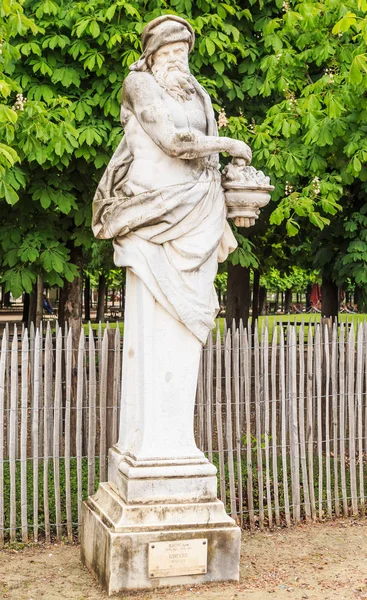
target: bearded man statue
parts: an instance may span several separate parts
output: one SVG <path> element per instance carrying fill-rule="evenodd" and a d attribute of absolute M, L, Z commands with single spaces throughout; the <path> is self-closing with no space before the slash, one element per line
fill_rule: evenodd
<path fill-rule="evenodd" d="M 123 83 L 121 117 L 125 133 L 98 187 L 94 202 L 93 231 L 98 238 L 114 238 L 115 265 L 129 267 L 147 286 L 158 302 L 172 315 L 183 323 L 204 344 L 218 308 L 213 283 L 217 270 L 217 263 L 225 260 L 237 244 L 226 220 L 226 212 L 219 168 L 218 152 L 226 152 L 233 156 L 251 160 L 251 149 L 241 141 L 218 136 L 215 118 L 209 96 L 189 71 L 188 55 L 194 44 L 194 32 L 186 21 L 175 16 L 165 15 L 151 22 L 145 27 L 142 38 L 143 56 L 130 67 L 131 72 Z"/>
<path fill-rule="evenodd" d="M 133 563 L 128 549 L 129 567 L 122 569 L 118 558 L 105 558 L 104 553 L 111 552 L 109 532 L 122 536 L 129 521 L 133 531 L 137 524 L 134 516 L 129 517 L 128 506 L 141 505 L 139 514 L 149 530 L 148 540 L 175 539 L 185 531 L 210 526 L 209 539 L 211 567 L 202 566 L 198 575 L 187 577 L 182 570 L 174 576 L 161 576 L 159 585 L 173 585 L 187 582 L 238 578 L 239 530 L 217 498 L 216 470 L 195 443 L 193 422 L 195 398 L 201 351 L 213 326 L 218 307 L 214 284 L 219 261 L 224 261 L 237 244 L 226 219 L 226 209 L 219 168 L 219 151 L 250 162 L 251 150 L 245 143 L 218 135 L 210 97 L 189 71 L 188 56 L 194 45 L 194 31 L 185 19 L 165 14 L 149 23 L 142 34 L 143 53 L 123 83 L 121 113 L 124 135 L 101 180 L 94 199 L 93 230 L 96 238 L 113 239 L 115 265 L 127 268 L 121 410 L 119 442 L 109 451 L 108 480 L 84 505 L 82 554 L 84 562 L 95 572 L 109 593 L 123 589 L 157 586 L 155 569 L 148 570 L 146 548 L 141 540 L 137 543 Z M 175 522 L 181 533 L 163 535 L 164 527 L 175 528 Z M 222 546 L 214 535 L 216 526 L 221 532 Z M 98 539 L 97 549 L 90 540 Z"/>

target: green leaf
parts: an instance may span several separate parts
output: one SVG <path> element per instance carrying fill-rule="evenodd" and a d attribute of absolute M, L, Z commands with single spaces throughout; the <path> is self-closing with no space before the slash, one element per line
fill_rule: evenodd
<path fill-rule="evenodd" d="M 292 237 L 296 235 L 297 234 L 299 230 L 299 226 L 297 222 L 292 219 L 288 219 L 286 223 L 286 228 L 288 236 Z"/>
<path fill-rule="evenodd" d="M 80 84 L 80 76 L 77 70 L 73 68 L 69 67 L 61 67 L 53 71 L 51 79 L 53 83 L 61 82 L 65 87 L 69 87 L 74 84 L 77 88 Z"/>
<path fill-rule="evenodd" d="M 286 139 L 287 138 L 290 137 L 291 133 L 290 125 L 288 121 L 286 120 L 284 120 L 282 126 L 282 133 Z"/>
<path fill-rule="evenodd" d="M 117 5 L 116 4 L 112 4 L 106 11 L 105 15 L 107 19 L 108 20 L 112 20 L 116 11 L 117 7 Z"/>
<path fill-rule="evenodd" d="M 93 37 L 95 38 L 99 36 L 100 32 L 100 28 L 97 21 L 96 20 L 92 20 L 89 25 L 89 30 Z"/>
<path fill-rule="evenodd" d="M 36 279 L 36 274 L 29 269 L 23 267 L 22 269 L 10 269 L 6 271 L 3 277 L 5 284 L 6 291 L 10 291 L 13 295 L 16 298 L 20 297 L 24 291 L 31 293 L 33 285 Z"/>
<path fill-rule="evenodd" d="M 52 202 L 52 193 L 50 188 L 46 187 L 40 187 L 33 195 L 33 199 L 35 200 L 39 200 L 41 205 L 43 209 L 48 209 Z"/>
<path fill-rule="evenodd" d="M 44 269 L 48 272 L 54 270 L 58 273 L 62 273 L 64 266 L 64 258 L 57 249 L 49 249 L 42 252 L 40 256 L 40 259 Z"/>
<path fill-rule="evenodd" d="M 291 154 L 289 154 L 286 161 L 285 168 L 288 173 L 295 173 L 296 171 L 296 164 L 294 158 Z"/>
<path fill-rule="evenodd" d="M 225 65 L 223 61 L 219 60 L 220 61 L 215 61 L 213 64 L 214 69 L 220 74 L 223 74 L 225 69 Z"/>
<path fill-rule="evenodd" d="M 216 48 L 214 43 L 213 42 L 210 38 L 206 37 L 205 40 L 206 48 L 209 55 L 210 56 L 212 56 L 215 52 Z"/>
<path fill-rule="evenodd" d="M 80 21 L 76 23 L 76 27 L 75 30 L 77 37 L 81 37 L 84 32 L 87 28 L 89 24 L 90 20 L 90 18 L 84 18 L 86 19 L 81 19 Z"/>
<path fill-rule="evenodd" d="M 23 268 L 21 272 L 21 283 L 23 288 L 25 292 L 30 293 L 32 292 L 33 286 L 34 283 L 36 278 L 35 276 L 32 272 L 27 269 Z"/>
<path fill-rule="evenodd" d="M 3 279 L 5 283 L 5 287 L 6 291 L 10 291 L 13 295 L 16 298 L 20 297 L 24 291 L 23 288 L 21 275 L 18 270 L 8 270 L 4 275 Z"/>
<path fill-rule="evenodd" d="M 355 13 L 349 11 L 341 20 L 337 22 L 335 26 L 333 27 L 332 32 L 335 35 L 347 32 L 350 28 L 356 24 L 357 20 Z"/>
<path fill-rule="evenodd" d="M 69 282 L 72 282 L 79 274 L 77 266 L 71 263 L 65 263 L 64 267 L 64 271 L 63 275 L 65 279 Z"/>
<path fill-rule="evenodd" d="M 270 217 L 270 224 L 279 225 L 281 224 L 285 217 L 283 210 L 281 206 L 278 206 L 272 213 Z"/>
<path fill-rule="evenodd" d="M 5 253 L 4 262 L 4 263 L 10 267 L 14 267 L 18 262 L 19 261 L 18 248 L 13 248 Z"/>
<path fill-rule="evenodd" d="M 362 167 L 362 166 L 361 162 L 357 156 L 354 156 L 352 163 L 353 165 L 354 171 L 357 173 L 359 173 Z"/>
<path fill-rule="evenodd" d="M 29 247 L 27 247 L 21 252 L 20 257 L 23 262 L 33 262 L 38 258 L 39 254 L 38 250 L 35 248 Z"/>
<path fill-rule="evenodd" d="M 18 156 L 18 155 L 14 149 L 4 144 L 0 144 L 0 162 L 5 165 L 8 166 L 14 166 L 14 164 L 20 160 Z"/>
<path fill-rule="evenodd" d="M 58 13 L 59 8 L 57 4 L 51 0 L 42 0 L 42 1 L 37 9 L 35 15 L 36 13 L 37 18 L 41 18 L 45 15 L 57 15 Z"/>
<path fill-rule="evenodd" d="M 355 84 L 360 84 L 363 79 L 363 72 L 367 73 L 367 54 L 361 54 L 356 56 L 355 56 L 352 62 L 349 75 L 349 79 L 350 83 Z"/>
<path fill-rule="evenodd" d="M 323 217 L 317 212 L 311 212 L 309 218 L 310 218 L 310 222 L 321 230 L 324 229 L 325 225 L 329 223 L 329 220 Z"/>
<path fill-rule="evenodd" d="M 10 205 L 13 205 L 17 203 L 19 199 L 19 197 L 17 193 L 14 188 L 3 179 L 4 180 L 0 180 L 0 198 L 5 198 L 6 202 Z"/>

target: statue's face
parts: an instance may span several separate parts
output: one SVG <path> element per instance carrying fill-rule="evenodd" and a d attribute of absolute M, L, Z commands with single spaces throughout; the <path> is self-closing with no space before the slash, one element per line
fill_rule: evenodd
<path fill-rule="evenodd" d="M 174 42 L 165 45 L 158 49 L 152 57 L 151 67 L 151 71 L 159 85 L 174 98 L 180 101 L 190 100 L 194 91 L 188 63 L 189 45 L 185 42 Z"/>
<path fill-rule="evenodd" d="M 157 71 L 159 72 L 163 69 L 172 70 L 180 66 L 184 66 L 186 71 L 188 68 L 188 56 L 189 52 L 188 43 L 179 41 L 164 45 L 157 50 L 152 57 L 153 59 L 152 70 L 153 72 Z"/>

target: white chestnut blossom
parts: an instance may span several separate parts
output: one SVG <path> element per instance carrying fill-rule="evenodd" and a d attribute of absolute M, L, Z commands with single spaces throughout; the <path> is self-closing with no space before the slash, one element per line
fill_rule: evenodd
<path fill-rule="evenodd" d="M 224 109 L 221 109 L 218 116 L 218 128 L 220 129 L 227 126 L 228 124 L 228 120 Z"/>
<path fill-rule="evenodd" d="M 27 101 L 27 99 L 23 97 L 22 93 L 18 93 L 16 96 L 16 100 L 12 108 L 14 110 L 24 111 L 24 106 Z"/>

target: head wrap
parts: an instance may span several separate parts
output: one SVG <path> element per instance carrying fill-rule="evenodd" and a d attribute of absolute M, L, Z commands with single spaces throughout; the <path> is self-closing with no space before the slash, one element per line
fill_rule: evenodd
<path fill-rule="evenodd" d="M 195 36 L 194 31 L 190 24 L 183 18 L 173 15 L 167 14 L 153 20 L 146 25 L 142 33 L 142 46 L 143 52 L 139 59 L 130 66 L 130 70 L 137 71 L 147 71 L 149 68 L 146 60 L 151 56 L 161 47 L 167 44 L 183 41 L 188 43 L 189 47 L 189 52 L 191 52 L 194 46 Z"/>

